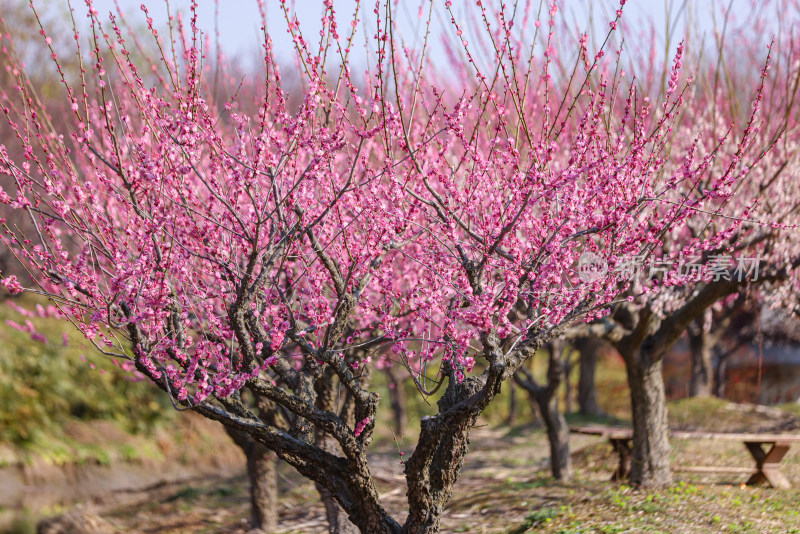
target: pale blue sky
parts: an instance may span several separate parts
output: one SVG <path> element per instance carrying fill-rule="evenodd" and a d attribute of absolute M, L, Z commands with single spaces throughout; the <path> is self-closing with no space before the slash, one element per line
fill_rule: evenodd
<path fill-rule="evenodd" d="M 629 0 L 625 8 L 625 18 L 628 32 L 626 39 L 629 44 L 636 40 L 645 20 L 650 19 L 663 31 L 665 27 L 665 3 L 672 5 L 673 15 L 685 2 L 688 6 L 683 12 L 693 11 L 692 27 L 700 33 L 711 34 L 713 27 L 711 12 L 716 11 L 718 23 L 722 21 L 721 10 L 731 4 L 734 24 L 742 25 L 757 4 L 754 0 L 690 0 L 686 2 L 679 0 Z M 219 0 L 219 29 L 224 49 L 230 55 L 253 59 L 261 41 L 259 29 L 260 19 L 255 0 Z M 589 37 L 600 41 L 607 30 L 607 24 L 620 4 L 618 0 L 564 0 L 559 2 L 562 13 L 583 28 L 587 28 L 591 17 L 597 30 Z M 267 6 L 270 31 L 280 56 L 288 58 L 292 48 L 286 32 L 286 25 L 277 0 L 263 0 Z M 143 1 L 147 4 L 155 21 L 162 24 L 166 22 L 166 8 L 163 0 L 118 0 L 130 20 L 144 22 L 144 16 L 139 7 Z M 320 0 L 289 0 L 287 4 L 295 6 L 307 35 L 316 35 L 319 29 Z M 397 15 L 406 36 L 410 39 L 416 27 L 422 23 L 417 16 L 421 4 L 428 5 L 428 0 L 400 0 Z M 199 0 L 200 28 L 214 35 L 215 2 L 211 0 Z M 334 0 L 340 24 L 346 25 L 355 7 L 354 0 Z M 682 16 L 674 30 L 672 42 L 676 43 L 685 34 L 687 18 Z M 103 15 L 114 9 L 114 0 L 94 0 L 95 7 Z M 172 11 L 181 10 L 188 12 L 190 0 L 170 0 Z M 445 62 L 445 55 L 434 42 L 430 57 L 437 62 Z M 82 0 L 72 0 L 80 20 L 85 20 L 86 8 Z M 364 0 L 362 10 L 369 5 L 367 17 L 374 27 L 372 8 L 375 0 Z M 453 0 L 457 14 L 464 2 L 474 0 Z M 536 0 L 532 0 L 535 11 L 540 3 Z M 435 4 L 442 5 L 444 0 L 436 0 Z M 440 17 L 438 28 L 444 28 Z M 363 44 L 363 34 L 359 42 Z"/>

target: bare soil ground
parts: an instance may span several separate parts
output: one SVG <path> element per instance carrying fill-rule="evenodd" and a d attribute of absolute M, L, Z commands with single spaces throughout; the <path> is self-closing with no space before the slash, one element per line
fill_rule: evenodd
<path fill-rule="evenodd" d="M 532 426 L 515 428 L 479 426 L 473 432 L 470 454 L 443 519 L 442 532 L 498 533 L 519 534 L 529 532 L 594 533 L 800 532 L 800 489 L 782 490 L 742 486 L 746 474 L 696 474 L 676 471 L 674 486 L 655 491 L 643 491 L 607 481 L 616 462 L 609 445 L 598 438 L 573 435 L 571 442 L 576 474 L 574 483 L 553 482 L 547 470 L 548 448 L 544 431 Z M 117 532 L 144 533 L 247 533 L 247 488 L 243 475 L 226 478 L 205 478 L 177 485 L 165 485 L 134 493 L 94 500 L 92 512 Z M 800 417 L 775 409 L 708 401 L 682 401 L 671 404 L 671 423 L 674 428 L 726 431 L 772 431 L 799 432 Z M 313 486 L 287 468 L 280 469 L 281 497 L 279 511 L 280 534 L 326 533 L 323 511 Z M 673 440 L 673 465 L 708 465 L 752 467 L 752 461 L 740 442 L 696 440 Z M 399 454 L 389 444 L 377 447 L 372 459 L 383 501 L 399 520 L 404 517 L 405 489 Z M 800 488 L 800 446 L 795 446 L 784 460 L 784 474 Z"/>

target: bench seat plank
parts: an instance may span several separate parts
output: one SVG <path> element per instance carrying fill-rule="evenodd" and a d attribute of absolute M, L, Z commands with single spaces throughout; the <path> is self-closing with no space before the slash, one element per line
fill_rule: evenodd
<path fill-rule="evenodd" d="M 796 443 L 800 442 L 800 435 L 794 434 L 775 434 L 761 433 L 757 434 L 739 433 L 723 433 L 690 431 L 671 431 L 669 436 L 681 439 L 717 439 L 732 440 L 746 442 L 772 443 L 777 442 Z"/>
<path fill-rule="evenodd" d="M 747 442 L 772 443 L 778 442 L 787 443 L 800 443 L 800 434 L 780 434 L 760 433 L 756 434 L 744 433 L 731 433 L 696 431 L 670 431 L 670 436 L 679 439 L 717 439 Z M 574 433 L 589 435 L 595 435 L 612 439 L 621 439 L 632 438 L 633 433 L 632 429 L 613 427 L 591 426 L 584 427 L 571 427 L 570 431 Z"/>
<path fill-rule="evenodd" d="M 753 468 L 741 467 L 717 466 L 673 466 L 671 470 L 676 471 L 694 472 L 703 473 L 741 473 L 750 474 L 753 472 Z"/>

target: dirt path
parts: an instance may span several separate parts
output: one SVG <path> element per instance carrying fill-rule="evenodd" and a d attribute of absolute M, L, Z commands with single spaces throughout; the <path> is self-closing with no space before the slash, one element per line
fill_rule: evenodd
<path fill-rule="evenodd" d="M 520 501 L 515 493 L 521 488 L 543 487 L 539 477 L 547 466 L 549 452 L 545 436 L 540 430 L 509 437 L 507 430 L 481 427 L 475 429 L 471 441 L 471 452 L 443 519 L 443 532 L 505 532 L 506 525 L 522 522 L 531 509 L 552 504 L 568 494 L 568 490 L 560 491 L 551 489 L 547 495 Z M 244 474 L 234 476 L 197 478 L 190 483 L 164 484 L 139 491 L 117 492 L 104 499 L 96 499 L 84 512 L 101 517 L 119 530 L 132 533 L 173 533 L 207 532 L 230 534 L 247 533 L 247 489 Z M 282 466 L 279 476 L 281 495 L 279 511 L 280 534 L 319 533 L 327 532 L 324 514 L 313 485 L 304 480 L 288 467 Z M 398 452 L 376 452 L 370 459 L 382 501 L 401 522 L 405 515 L 405 481 Z M 579 436 L 573 442 L 573 447 L 580 448 L 592 442 L 594 438 Z M 475 523 L 480 521 L 481 527 L 475 530 Z"/>
<path fill-rule="evenodd" d="M 692 474 L 676 473 L 676 486 L 658 491 L 643 492 L 607 481 L 615 465 L 615 456 L 606 442 L 593 436 L 571 436 L 576 482 L 558 484 L 548 477 L 548 445 L 542 429 L 481 426 L 473 430 L 469 456 L 442 520 L 442 532 L 447 534 L 459 532 L 520 534 L 526 532 L 590 533 L 635 532 L 689 533 L 702 532 L 800 532 L 799 491 L 743 488 L 739 475 Z M 234 476 L 197 478 L 190 483 L 163 485 L 139 492 L 115 493 L 104 500 L 95 500 L 93 514 L 121 533 L 197 533 L 240 534 L 247 533 L 247 486 L 243 473 Z M 702 426 L 719 431 L 798 431 L 797 418 L 775 410 L 744 406 L 674 406 L 672 426 L 687 428 Z M 327 532 L 323 512 L 313 485 L 284 465 L 279 470 L 280 499 L 279 516 L 280 534 L 311 534 Z M 400 522 L 405 518 L 405 485 L 399 453 L 391 444 L 377 449 L 370 459 L 383 503 Z M 673 441 L 673 463 L 752 467 L 749 455 L 737 441 L 712 445 L 704 441 Z M 800 488 L 800 447 L 794 447 L 784 459 L 786 476 Z"/>

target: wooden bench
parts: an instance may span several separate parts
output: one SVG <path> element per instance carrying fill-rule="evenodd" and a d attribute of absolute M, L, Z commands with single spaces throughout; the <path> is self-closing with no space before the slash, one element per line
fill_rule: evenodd
<path fill-rule="evenodd" d="M 780 434 L 717 433 L 713 432 L 670 431 L 670 437 L 678 439 L 692 439 L 731 440 L 743 442 L 755 462 L 755 469 L 724 467 L 680 467 L 675 470 L 703 472 L 745 472 L 750 474 L 746 484 L 753 485 L 765 482 L 772 487 L 783 488 L 790 488 L 791 484 L 781 471 L 779 465 L 793 443 L 800 443 L 800 435 Z M 612 480 L 626 479 L 630 473 L 632 429 L 614 427 L 589 426 L 585 427 L 571 427 L 570 431 L 574 433 L 599 436 L 608 439 L 619 458 L 619 463 L 613 475 Z"/>

